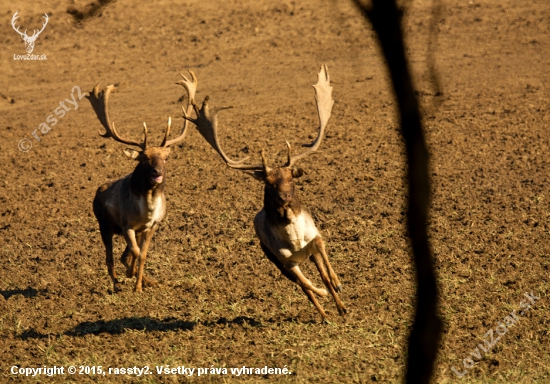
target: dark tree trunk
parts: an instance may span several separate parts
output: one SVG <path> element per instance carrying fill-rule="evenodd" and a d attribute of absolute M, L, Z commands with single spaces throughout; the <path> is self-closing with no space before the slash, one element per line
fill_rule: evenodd
<path fill-rule="evenodd" d="M 438 297 L 436 279 L 427 230 L 427 223 L 430 194 L 429 176 L 428 172 L 429 156 L 424 137 L 418 103 L 416 98 L 405 52 L 401 23 L 402 15 L 394 0 L 372 0 L 372 7 L 368 8 L 357 0 L 353 0 L 366 18 L 371 22 L 376 33 L 387 64 L 398 107 L 402 134 L 406 145 L 407 164 L 408 198 L 407 225 L 416 269 L 417 301 L 414 323 L 409 337 L 406 376 L 406 383 L 429 383 L 432 376 L 442 325 L 437 313 Z"/>

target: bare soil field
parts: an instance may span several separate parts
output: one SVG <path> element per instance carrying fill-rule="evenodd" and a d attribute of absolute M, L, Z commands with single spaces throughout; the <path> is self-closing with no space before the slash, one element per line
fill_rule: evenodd
<path fill-rule="evenodd" d="M 394 383 L 402 380 L 414 305 L 414 274 L 405 227 L 404 150 L 388 78 L 372 29 L 348 1 L 119 1 L 96 8 L 86 0 L 0 3 L 0 129 L 2 133 L 0 179 L 0 382 L 89 382 L 144 383 L 199 382 Z M 549 255 L 550 93 L 550 3 L 546 0 L 486 0 L 444 1 L 436 22 L 437 40 L 429 46 L 432 1 L 408 1 L 404 19 L 407 45 L 431 153 L 432 200 L 430 231 L 440 289 L 444 329 L 433 381 L 440 383 L 550 383 Z M 100 125 L 87 99 L 78 99 L 78 90 L 89 92 L 97 83 L 118 85 L 111 97 L 111 116 L 124 136 L 140 139 L 142 122 L 147 122 L 152 142 L 159 145 L 169 116 L 179 132 L 183 89 L 174 84 L 189 68 L 199 77 L 197 100 L 209 95 L 213 104 L 234 106 L 219 114 L 220 139 L 229 156 L 260 160 L 260 150 L 265 148 L 272 163 L 281 165 L 286 155 L 285 139 L 296 145 L 311 141 L 318 125 L 312 86 L 321 62 L 330 68 L 335 105 L 320 152 L 299 162 L 309 173 L 297 181 L 298 195 L 321 229 L 333 267 L 345 286 L 341 298 L 352 313 L 342 320 L 330 298 L 320 299 L 331 320 L 326 324 L 297 285 L 289 283 L 263 254 L 254 232 L 253 217 L 263 205 L 263 187 L 258 181 L 226 166 L 192 126 L 184 143 L 171 149 L 167 178 L 167 215 L 152 240 L 145 271 L 161 285 L 134 294 L 134 279 L 125 279 L 122 292 L 114 294 L 91 201 L 99 185 L 130 173 L 136 165 L 121 152 L 126 146 L 99 136 Z M 47 60 L 16 60 L 26 53 L 24 43 L 10 24 L 16 10 L 21 31 L 39 29 L 45 12 L 50 20 L 36 41 L 33 54 L 47 56 Z M 69 111 L 44 133 L 38 128 L 73 93 L 78 106 L 64 103 Z M 65 375 L 25 377 L 18 368 L 64 366 Z M 290 374 L 232 374 L 229 368 L 287 368 Z M 196 368 L 194 375 L 157 373 L 157 367 Z M 433 89 L 428 62 L 433 57 L 443 92 Z M 307 262 L 304 273 L 317 285 L 323 285 L 313 264 Z M 123 265 L 118 261 L 125 241 L 115 238 L 116 269 L 123 276 Z M 112 368 L 104 377 L 80 366 Z M 149 373 L 113 371 L 129 367 L 149 368 Z M 69 366 L 77 367 L 77 374 L 66 373 Z"/>

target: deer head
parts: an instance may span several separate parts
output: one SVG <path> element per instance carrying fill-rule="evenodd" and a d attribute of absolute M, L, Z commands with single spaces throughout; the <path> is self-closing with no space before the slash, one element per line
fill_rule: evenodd
<path fill-rule="evenodd" d="M 37 38 L 45 28 L 47 24 L 49 19 L 47 13 L 43 16 L 45 20 L 40 30 L 34 30 L 33 36 L 29 36 L 26 34 L 27 30 L 24 32 L 20 32 L 19 29 L 21 27 L 16 27 L 15 23 L 18 17 L 18 11 L 16 11 L 12 18 L 11 24 L 14 30 L 20 35 L 23 40 L 25 44 L 26 49 L 29 54 L 33 52 L 35 42 Z"/>
<path fill-rule="evenodd" d="M 106 130 L 103 134 L 99 132 L 100 136 L 107 138 L 112 138 L 118 142 L 137 147 L 141 150 L 136 150 L 128 148 L 124 150 L 125 155 L 130 158 L 138 160 L 138 165 L 134 173 L 148 184 L 155 185 L 163 183 L 164 177 L 165 165 L 170 152 L 170 146 L 181 143 L 184 139 L 187 132 L 188 122 L 185 118 L 181 133 L 176 139 L 168 140 L 171 127 L 171 117 L 168 118 L 168 123 L 164 138 L 160 146 L 148 146 L 147 137 L 147 126 L 145 122 L 143 124 L 144 138 L 141 142 L 130 140 L 121 136 L 116 129 L 114 122 L 110 122 L 108 101 L 110 93 L 115 90 L 114 85 L 110 85 L 100 92 L 98 84 L 89 95 L 85 96 L 89 99 L 96 114 L 101 123 Z M 186 77 L 182 75 L 183 79 L 180 83 L 187 89 L 189 100 L 194 99 L 197 83 L 197 79 L 193 73 L 189 71 L 192 76 L 193 81 L 189 81 Z M 186 113 L 182 106 L 183 115 L 186 116 Z"/>

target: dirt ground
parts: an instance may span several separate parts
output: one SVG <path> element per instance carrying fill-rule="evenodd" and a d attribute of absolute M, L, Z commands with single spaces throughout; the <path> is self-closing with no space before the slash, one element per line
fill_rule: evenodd
<path fill-rule="evenodd" d="M 347 1 L 114 1 L 95 11 L 88 1 L 52 1 L 0 3 L 0 111 L 2 136 L 0 158 L 0 376 L 2 382 L 91 382 L 140 383 L 265 381 L 337 383 L 400 382 L 406 358 L 405 342 L 412 322 L 414 281 L 404 219 L 404 155 L 388 79 L 372 29 Z M 496 0 L 444 1 L 435 24 L 438 38 L 429 45 L 432 1 L 411 0 L 404 15 L 407 44 L 430 147 L 433 194 L 430 228 L 439 281 L 444 328 L 434 382 L 489 383 L 550 383 L 549 256 L 549 145 L 550 3 L 546 0 Z M 148 124 L 153 141 L 159 145 L 168 116 L 181 126 L 179 74 L 193 69 L 199 78 L 198 100 L 209 94 L 212 104 L 235 107 L 220 114 L 220 139 L 230 157 L 249 155 L 256 162 L 263 147 L 274 164 L 284 161 L 286 139 L 297 144 L 312 140 L 317 124 L 312 85 L 321 62 L 330 68 L 335 106 L 320 153 L 299 162 L 309 173 L 298 181 L 298 194 L 323 234 L 332 263 L 345 288 L 341 297 L 351 312 L 343 322 L 330 298 L 321 300 L 332 321 L 326 325 L 299 288 L 283 278 L 262 253 L 251 222 L 262 205 L 262 185 L 255 180 L 225 166 L 194 128 L 170 156 L 166 190 L 168 213 L 152 242 L 146 265 L 147 274 L 160 282 L 160 287 L 133 293 L 134 279 L 126 279 L 121 293 L 113 294 L 97 223 L 91 208 L 97 186 L 130 173 L 135 165 L 121 152 L 126 146 L 98 136 L 100 125 L 87 99 L 80 100 L 45 134 L 39 128 L 64 100 L 91 90 L 96 83 L 118 85 L 111 99 L 111 116 L 123 134 L 139 139 L 143 120 Z M 47 56 L 47 61 L 14 60 L 25 53 L 25 46 L 10 24 L 16 10 L 22 30 L 40 27 L 43 13 L 49 14 L 49 23 L 37 39 L 33 54 Z M 65 375 L 27 377 L 18 373 L 19 368 L 64 366 Z M 292 374 L 231 374 L 230 368 L 287 368 Z M 160 366 L 196 368 L 193 376 L 156 373 Z M 432 86 L 428 62 L 434 56 L 442 93 Z M 147 367 L 151 374 L 115 374 L 113 368 Z M 490 333 L 503 332 L 490 351 L 481 350 Z M 304 272 L 317 285 L 322 285 L 315 269 L 308 262 Z M 124 270 L 118 258 L 124 247 L 121 237 L 115 240 L 118 274 Z M 99 366 L 112 373 L 104 376 L 89 371 Z M 525 309 L 526 293 L 538 297 Z M 511 326 L 506 319 L 513 310 L 516 317 Z M 76 375 L 66 373 L 69 366 L 77 367 Z"/>

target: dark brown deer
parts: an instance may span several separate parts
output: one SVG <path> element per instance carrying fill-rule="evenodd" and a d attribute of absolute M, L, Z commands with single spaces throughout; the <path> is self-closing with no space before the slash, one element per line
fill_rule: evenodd
<path fill-rule="evenodd" d="M 166 162 L 170 152 L 170 147 L 182 142 L 186 136 L 188 123 L 185 119 L 181 133 L 176 139 L 168 140 L 172 120 L 168 118 L 168 124 L 163 141 L 159 147 L 147 146 L 147 127 L 144 122 L 144 138 L 142 143 L 121 137 L 109 117 L 108 104 L 109 95 L 115 88 L 112 84 L 99 93 L 99 83 L 87 97 L 107 133 L 99 135 L 105 138 L 112 138 L 118 142 L 137 147 L 142 151 L 124 150 L 125 155 L 139 161 L 132 173 L 118 180 L 106 183 L 99 187 L 93 202 L 93 210 L 99 224 L 101 236 L 106 249 L 106 258 L 107 268 L 114 285 L 114 292 L 120 291 L 121 287 L 114 267 L 112 238 L 115 233 L 123 235 L 127 245 L 121 257 L 121 261 L 126 267 L 126 276 L 130 278 L 136 276 L 135 292 L 142 292 L 142 286 L 148 287 L 157 286 L 156 282 L 143 275 L 147 252 L 151 239 L 166 212 L 166 201 L 164 193 L 166 170 Z M 184 76 L 179 83 L 187 90 L 189 114 L 192 107 L 189 101 L 194 99 L 197 83 L 195 75 L 190 71 L 192 82 Z M 182 106 L 183 116 L 187 114 Z"/>
<path fill-rule="evenodd" d="M 331 266 L 320 234 L 310 214 L 303 210 L 295 191 L 294 178 L 299 178 L 305 173 L 303 169 L 294 166 L 298 160 L 316 151 L 321 144 L 334 102 L 331 95 L 332 91 L 327 66 L 322 66 L 318 75 L 318 82 L 314 85 L 316 101 L 320 124 L 317 138 L 311 144 L 303 145 L 311 148 L 297 155 L 291 155 L 291 146 L 287 141 L 288 159 L 284 166 L 272 168 L 268 166 L 264 152 L 262 151 L 262 164 L 251 165 L 243 164 L 244 159 L 235 161 L 226 156 L 219 144 L 217 132 L 217 115 L 219 111 L 231 107 L 221 107 L 210 110 L 208 104 L 208 95 L 205 99 L 200 110 L 192 100 L 196 115 L 196 119 L 185 117 L 194 123 L 203 137 L 219 154 L 229 167 L 245 171 L 253 171 L 252 176 L 264 183 L 264 206 L 254 219 L 254 226 L 263 251 L 270 261 L 274 263 L 284 276 L 300 286 L 325 320 L 327 316 L 314 294 L 327 297 L 329 291 L 334 299 L 339 314 L 343 316 L 347 311 L 337 294 L 342 288 L 338 278 Z M 309 258 L 314 262 L 327 289 L 315 287 L 303 274 L 299 267 L 302 262 Z"/>

